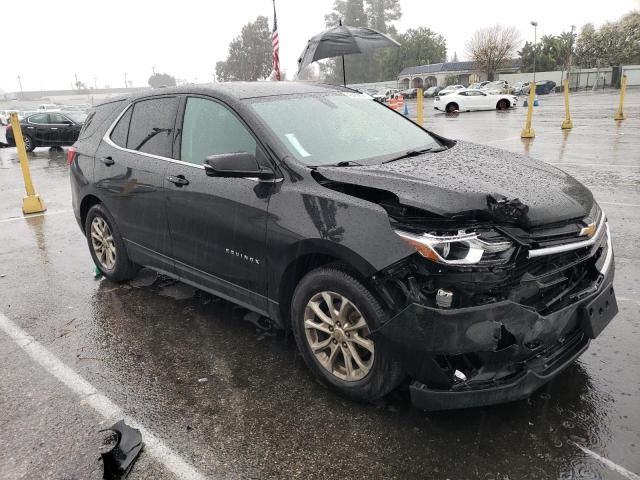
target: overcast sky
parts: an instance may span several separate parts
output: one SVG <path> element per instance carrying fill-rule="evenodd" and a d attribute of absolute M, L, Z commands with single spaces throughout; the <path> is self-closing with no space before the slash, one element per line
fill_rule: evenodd
<path fill-rule="evenodd" d="M 18 91 L 17 75 L 21 74 L 23 90 L 56 89 L 72 88 L 75 73 L 86 85 L 106 86 L 124 86 L 124 72 L 138 86 L 146 85 L 153 68 L 190 81 L 211 82 L 215 63 L 225 58 L 229 42 L 237 35 L 243 25 L 261 15 L 267 15 L 272 23 L 272 0 L 238 0 L 229 2 L 186 0 L 168 2 L 139 0 L 32 0 L 28 2 L 3 1 L 0 11 L 3 46 L 0 62 L 0 90 Z M 523 40 L 533 40 L 533 28 L 528 24 L 533 18 L 539 22 L 538 35 L 557 34 L 588 22 L 598 25 L 608 20 L 615 20 L 632 9 L 640 9 L 640 0 L 577 1 L 534 0 L 534 16 L 525 12 L 527 1 L 487 2 L 459 0 L 451 3 L 420 0 L 401 0 L 403 18 L 396 24 L 399 31 L 424 25 L 447 38 L 448 56 L 456 50 L 460 59 L 465 59 L 465 42 L 474 30 L 497 23 L 517 26 Z M 331 10 L 333 0 L 276 0 L 280 39 L 282 68 L 294 73 L 297 59 L 309 37 L 324 29 L 324 15 Z M 16 39 L 16 47 L 11 46 L 11 39 Z"/>

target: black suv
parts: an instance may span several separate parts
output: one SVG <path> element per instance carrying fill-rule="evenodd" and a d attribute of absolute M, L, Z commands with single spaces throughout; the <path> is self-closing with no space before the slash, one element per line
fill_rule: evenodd
<path fill-rule="evenodd" d="M 374 401 L 409 378 L 412 402 L 423 409 L 444 409 L 496 403 L 526 397 L 573 362 L 618 312 L 612 285 L 614 265 L 608 222 L 588 189 L 567 174 L 544 163 L 496 149 L 445 139 L 424 129 L 366 95 L 341 87 L 291 82 L 221 83 L 215 87 L 164 89 L 106 103 L 93 109 L 69 157 L 74 210 L 95 262 L 108 278 L 117 282 L 131 278 L 139 266 L 149 267 L 266 316 L 278 327 L 292 329 L 302 357 L 316 376 L 352 399 Z"/>

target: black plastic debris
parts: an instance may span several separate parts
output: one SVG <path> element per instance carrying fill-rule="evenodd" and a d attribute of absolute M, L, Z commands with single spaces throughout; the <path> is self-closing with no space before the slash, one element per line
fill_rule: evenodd
<path fill-rule="evenodd" d="M 125 420 L 120 420 L 111 427 L 100 431 L 107 432 L 113 432 L 114 436 L 113 441 L 113 446 L 107 451 L 101 453 L 104 469 L 104 473 L 103 478 L 107 480 L 119 480 L 125 478 L 129 473 L 136 459 L 143 447 L 142 436 L 139 430 L 126 425 Z"/>

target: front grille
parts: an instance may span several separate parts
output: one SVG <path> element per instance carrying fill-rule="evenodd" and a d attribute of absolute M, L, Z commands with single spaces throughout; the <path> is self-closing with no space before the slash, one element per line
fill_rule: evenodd
<path fill-rule="evenodd" d="M 594 205 L 588 215 L 584 218 L 558 224 L 546 225 L 540 227 L 536 227 L 526 231 L 515 227 L 503 227 L 506 232 L 511 236 L 532 249 L 546 248 L 570 243 L 586 239 L 586 237 L 579 237 L 581 229 L 592 223 L 599 224 L 601 218 L 602 212 L 594 201 Z"/>
<path fill-rule="evenodd" d="M 568 252 L 525 260 L 522 266 L 523 272 L 518 285 L 512 292 L 512 296 L 520 303 L 535 309 L 538 313 L 545 315 L 561 309 L 577 300 L 580 293 L 591 288 L 600 277 L 600 273 L 597 267 L 598 260 L 606 253 L 608 247 L 606 234 L 598 245 Z"/>

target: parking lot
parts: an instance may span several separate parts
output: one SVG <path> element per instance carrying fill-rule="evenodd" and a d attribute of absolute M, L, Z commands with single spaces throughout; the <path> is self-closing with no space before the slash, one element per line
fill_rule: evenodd
<path fill-rule="evenodd" d="M 374 405 L 353 404 L 314 382 L 289 335 L 265 329 L 245 310 L 147 270 L 122 286 L 94 276 L 94 265 L 72 211 L 65 151 L 39 148 L 29 155 L 34 184 L 49 208 L 45 214 L 24 218 L 20 210 L 24 188 L 15 149 L 0 149 L 0 407 L 4 413 L 0 431 L 5 448 L 0 449 L 0 476 L 4 479 L 102 479 L 99 451 L 102 435 L 97 432 L 123 417 L 141 428 L 146 445 L 129 478 L 440 478 L 445 479 L 640 478 L 640 349 L 640 263 L 637 240 L 640 229 L 640 90 L 627 92 L 626 121 L 613 121 L 619 92 L 578 93 L 571 98 L 574 129 L 561 131 L 564 108 L 562 95 L 542 96 L 534 114 L 535 139 L 520 139 L 527 109 L 450 114 L 436 113 L 425 98 L 425 127 L 443 136 L 481 143 L 528 155 L 560 167 L 588 186 L 608 215 L 616 253 L 616 286 L 620 313 L 578 362 L 528 400 L 486 408 L 430 413 L 410 408 L 407 390 L 400 389 Z M 409 114 L 415 118 L 415 101 L 408 102 Z"/>

